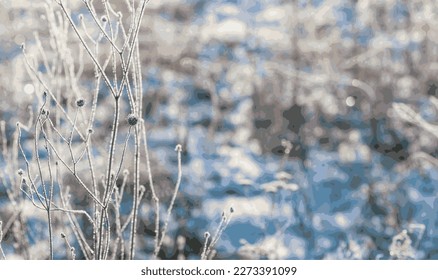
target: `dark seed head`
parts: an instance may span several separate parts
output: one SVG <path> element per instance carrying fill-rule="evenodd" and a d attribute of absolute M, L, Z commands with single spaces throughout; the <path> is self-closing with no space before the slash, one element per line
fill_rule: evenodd
<path fill-rule="evenodd" d="M 76 101 L 76 105 L 79 107 L 83 107 L 85 104 L 85 100 L 82 98 L 78 98 Z"/>
<path fill-rule="evenodd" d="M 132 126 L 136 125 L 138 121 L 138 117 L 134 114 L 129 114 L 127 118 L 127 120 L 128 124 Z"/>

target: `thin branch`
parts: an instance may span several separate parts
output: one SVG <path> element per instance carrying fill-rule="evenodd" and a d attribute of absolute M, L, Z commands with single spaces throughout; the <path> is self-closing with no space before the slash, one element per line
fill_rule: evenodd
<path fill-rule="evenodd" d="M 113 95 L 114 97 L 117 96 L 115 91 L 110 81 L 101 65 L 87 44 L 77 28 L 72 19 L 70 15 L 67 11 L 62 1 L 59 1 L 58 5 L 59 4 L 61 8 L 71 25 L 74 31 L 89 55 L 93 62 L 98 68 L 100 72 L 103 77 L 106 84 Z"/>
<path fill-rule="evenodd" d="M 2 247 L 2 243 L 3 233 L 2 221 L 0 221 L 0 253 L 3 259 L 6 260 L 6 257 Z"/>
<path fill-rule="evenodd" d="M 171 212 L 173 208 L 179 189 L 181 181 L 182 175 L 182 169 L 181 158 L 182 148 L 180 144 L 178 144 L 175 149 L 178 155 L 178 176 L 175 189 L 169 206 L 167 210 L 167 214 L 162 231 L 158 246 L 155 250 L 154 255 L 157 256 L 161 247 L 167 232 L 167 230 L 170 218 Z"/>
<path fill-rule="evenodd" d="M 153 205 L 154 203 L 155 217 L 155 241 L 154 252 L 155 252 L 160 249 L 158 248 L 159 244 L 159 228 L 160 214 L 159 199 L 156 193 L 153 181 L 152 174 L 149 152 L 147 140 L 147 134 L 145 124 L 143 120 L 142 119 L 141 126 L 142 124 L 143 139 L 146 161 L 146 165 L 149 183 L 152 195 Z"/>

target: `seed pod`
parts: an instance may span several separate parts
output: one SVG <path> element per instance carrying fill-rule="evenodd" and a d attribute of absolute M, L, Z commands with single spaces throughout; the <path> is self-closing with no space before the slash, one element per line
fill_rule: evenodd
<path fill-rule="evenodd" d="M 132 126 L 136 125 L 138 121 L 138 117 L 134 114 L 129 114 L 127 118 L 127 121 L 130 126 Z"/>
<path fill-rule="evenodd" d="M 85 104 L 85 100 L 82 98 L 78 98 L 76 101 L 77 108 L 78 107 L 83 107 Z"/>

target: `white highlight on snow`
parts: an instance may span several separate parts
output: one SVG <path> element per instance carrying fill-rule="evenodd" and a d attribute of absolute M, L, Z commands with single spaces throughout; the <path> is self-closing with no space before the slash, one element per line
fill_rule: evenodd
<path fill-rule="evenodd" d="M 241 42 L 245 40 L 247 35 L 247 26 L 244 22 L 237 19 L 228 19 L 218 23 L 217 24 L 214 20 L 210 23 L 206 25 L 202 28 L 201 33 L 201 37 L 203 42 L 205 43 L 212 40 L 216 40 L 221 41 L 227 43 L 237 43 Z"/>
<path fill-rule="evenodd" d="M 23 89 L 25 94 L 28 94 L 29 95 L 34 93 L 35 89 L 33 85 L 34 84 L 29 84 L 29 83 L 25 85 Z"/>
<path fill-rule="evenodd" d="M 284 7 L 278 6 L 271 6 L 273 7 L 269 7 L 261 12 L 257 17 L 257 20 L 261 21 L 274 22 L 280 21 L 287 17 L 286 10 L 285 11 Z"/>
<path fill-rule="evenodd" d="M 355 101 L 354 97 L 350 96 L 349 95 L 346 99 L 346 101 L 345 101 L 347 106 L 352 107 L 355 105 Z"/>

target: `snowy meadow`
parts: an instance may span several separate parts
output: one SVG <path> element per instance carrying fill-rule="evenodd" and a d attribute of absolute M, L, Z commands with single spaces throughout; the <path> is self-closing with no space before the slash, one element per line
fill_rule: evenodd
<path fill-rule="evenodd" d="M 217 1 L 195 0 L 93 0 L 0 1 L 0 259 L 412 259 L 438 259 L 438 2 L 430 0 L 311 0 L 239 0 Z"/>

